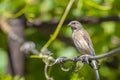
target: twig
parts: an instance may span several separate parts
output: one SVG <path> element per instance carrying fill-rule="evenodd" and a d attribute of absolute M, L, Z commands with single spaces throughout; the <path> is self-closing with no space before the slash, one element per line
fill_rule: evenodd
<path fill-rule="evenodd" d="M 68 14 L 72 5 L 74 1 L 75 0 L 70 0 L 66 9 L 57 27 L 54 33 L 53 32 L 53 36 L 52 34 L 50 38 L 48 41 L 43 47 L 41 50 L 41 51 L 45 49 L 50 45 L 53 40 L 55 40 L 64 22 L 66 17 L 67 17 Z"/>
<path fill-rule="evenodd" d="M 94 57 L 90 57 L 91 60 L 96 59 L 94 60 L 101 59 L 107 57 L 112 57 L 110 56 L 116 55 L 120 53 L 120 47 L 117 48 L 112 50 L 112 51 L 104 53 L 100 55 Z"/>
<path fill-rule="evenodd" d="M 120 53 L 120 47 L 117 48 L 110 51 L 97 56 L 88 56 L 88 59 L 91 60 L 95 60 L 102 59 L 106 57 L 110 57 L 116 55 Z M 66 58 L 63 57 L 63 59 L 59 59 L 57 60 L 56 58 L 57 62 L 55 63 L 63 63 L 68 61 L 79 62 L 77 61 L 82 61 L 81 58 L 81 56 L 78 56 L 71 59 L 69 58 L 64 57 Z"/>

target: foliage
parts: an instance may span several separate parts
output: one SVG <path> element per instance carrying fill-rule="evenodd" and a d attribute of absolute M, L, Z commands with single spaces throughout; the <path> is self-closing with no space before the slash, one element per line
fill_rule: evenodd
<path fill-rule="evenodd" d="M 37 19 L 42 22 L 48 22 L 56 18 L 60 20 L 61 16 L 62 16 L 67 5 L 69 1 L 69 0 L 19 0 L 0 0 L 0 17 L 12 18 L 16 18 L 24 14 L 28 21 L 32 22 L 36 19 Z M 90 33 L 96 54 L 100 54 L 108 51 L 116 47 L 120 46 L 120 26 L 119 28 L 120 23 L 119 22 L 111 21 L 107 21 L 109 22 L 105 22 L 94 24 L 83 24 L 86 30 Z M 75 0 L 74 4 L 73 4 L 72 8 L 67 16 L 66 20 L 73 19 L 81 18 L 85 16 L 96 17 L 101 17 L 116 16 L 120 14 L 120 0 Z M 93 72 L 89 66 L 85 65 L 78 73 L 66 72 L 62 71 L 59 66 L 60 65 L 56 65 L 51 68 L 50 75 L 54 77 L 55 80 L 94 80 L 93 76 L 94 76 Z M 101 67 L 99 71 L 101 79 L 102 80 L 119 80 L 120 76 L 120 62 L 120 56 L 116 56 L 114 57 L 101 60 Z M 26 71 L 25 78 L 28 80 L 45 80 L 44 73 L 43 68 L 44 70 L 44 66 L 43 62 L 38 59 L 34 59 L 28 58 L 26 61 Z M 54 53 L 54 57 L 64 56 L 71 57 L 78 55 L 79 55 L 75 47 L 64 42 L 59 38 L 58 38 L 49 46 L 49 50 L 53 53 Z M 44 45 L 47 41 L 52 33 L 50 34 L 45 33 L 38 30 L 34 28 L 27 28 L 25 31 L 25 39 L 29 41 L 34 41 L 36 45 L 38 50 L 40 50 Z M 4 77 L 5 70 L 5 66 L 7 66 L 7 59 L 6 55 L 7 51 L 6 49 L 7 43 L 6 36 L 1 30 L 0 35 L 0 60 L 0 73 L 0 77 Z M 63 26 L 59 34 L 61 36 L 63 36 L 67 38 L 71 38 L 71 30 L 65 26 Z M 8 77 L 1 80 L 11 80 L 8 78 L 12 78 L 10 76 L 6 76 Z M 19 79 L 19 78 L 15 76 L 15 80 L 25 80 L 23 79 Z M 47 26 L 51 28 L 53 27 L 51 26 Z"/>
<path fill-rule="evenodd" d="M 19 76 L 15 76 L 13 77 L 9 75 L 1 75 L 0 78 L 0 80 L 26 80 L 22 77 L 21 79 Z"/>

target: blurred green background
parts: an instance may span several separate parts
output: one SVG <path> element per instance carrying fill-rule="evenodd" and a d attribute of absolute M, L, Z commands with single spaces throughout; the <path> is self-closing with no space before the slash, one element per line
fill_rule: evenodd
<path fill-rule="evenodd" d="M 60 19 L 67 5 L 70 0 L 0 0 L 0 17 L 12 18 L 16 18 L 24 14 L 28 22 L 33 22 L 37 19 L 41 22 L 49 22 L 54 19 Z M 109 21 L 93 24 L 88 24 L 83 23 L 84 28 L 88 31 L 91 37 L 94 47 L 96 54 L 98 55 L 111 50 L 115 48 L 120 46 L 120 21 L 116 21 L 112 20 L 114 21 Z M 120 0 L 75 0 L 75 2 L 72 7 L 66 19 L 67 20 L 72 19 L 76 19 L 81 18 L 87 16 L 92 18 L 93 17 L 100 17 L 119 16 L 120 14 Z M 52 55 L 56 58 L 61 56 L 72 57 L 73 57 L 80 54 L 79 53 L 74 46 L 66 42 L 67 41 L 71 40 L 71 32 L 70 28 L 65 25 L 64 25 L 61 30 L 59 34 L 60 38 L 59 36 L 49 47 L 49 50 L 55 55 Z M 56 80 L 95 80 L 93 72 L 91 68 L 87 65 L 85 65 L 78 73 L 70 72 L 72 71 L 66 72 L 62 71 L 59 65 L 54 65 L 56 66 L 51 67 L 50 75 Z M 99 71 L 101 79 L 102 80 L 119 80 L 120 78 L 120 55 L 110 57 L 100 60 L 101 64 Z M 44 70 L 44 63 L 39 59 L 31 58 L 27 58 L 26 61 L 25 70 L 25 74 L 24 78 L 18 79 L 17 74 L 14 78 L 14 80 L 47 80 L 45 79 Z M 48 40 L 50 36 L 54 31 L 52 27 L 54 26 L 47 26 L 45 29 L 48 27 L 47 31 L 43 31 L 33 26 L 33 27 L 28 26 L 25 30 L 24 33 L 26 42 L 27 41 L 33 41 L 36 45 L 36 49 L 39 51 Z M 0 80 L 12 80 L 11 76 L 9 75 L 5 75 L 7 63 L 7 36 L 1 29 L 0 34 Z M 66 39 L 67 40 L 62 42 L 61 37 Z"/>

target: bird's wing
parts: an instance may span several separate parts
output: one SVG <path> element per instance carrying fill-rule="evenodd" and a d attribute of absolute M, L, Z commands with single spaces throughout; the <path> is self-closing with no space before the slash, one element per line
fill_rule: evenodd
<path fill-rule="evenodd" d="M 82 31 L 84 32 L 83 37 L 87 43 L 89 47 L 90 51 L 91 56 L 92 55 L 95 55 L 95 53 L 91 39 L 87 31 L 83 29 Z"/>
<path fill-rule="evenodd" d="M 88 41 L 87 37 L 85 36 L 84 31 L 83 33 L 81 29 L 80 31 L 78 31 L 74 32 L 72 38 L 73 36 L 73 40 L 77 48 L 80 52 L 84 54 L 88 54 L 91 55 L 91 50 L 87 41 Z M 86 33 L 86 32 L 85 31 L 85 33 Z"/>

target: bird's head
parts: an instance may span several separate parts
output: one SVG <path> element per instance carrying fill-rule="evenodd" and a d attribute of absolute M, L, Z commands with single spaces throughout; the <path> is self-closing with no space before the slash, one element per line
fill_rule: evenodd
<path fill-rule="evenodd" d="M 81 29 L 82 27 L 81 23 L 77 21 L 72 21 L 67 25 L 70 26 L 73 31 L 75 31 Z"/>

